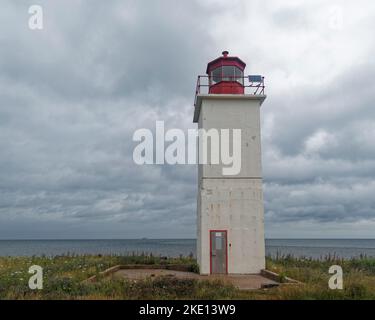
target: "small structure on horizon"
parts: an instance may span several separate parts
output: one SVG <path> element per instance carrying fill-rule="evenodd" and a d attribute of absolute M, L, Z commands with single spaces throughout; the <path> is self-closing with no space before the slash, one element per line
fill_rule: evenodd
<path fill-rule="evenodd" d="M 223 175 L 222 169 L 226 165 L 209 163 L 199 164 L 198 173 L 197 230 L 197 258 L 201 274 L 251 274 L 260 273 L 265 266 L 264 214 L 262 184 L 261 159 L 260 108 L 266 97 L 264 90 L 264 78 L 258 75 L 244 76 L 246 64 L 238 57 L 229 56 L 228 51 L 224 51 L 222 56 L 208 63 L 206 75 L 198 77 L 195 101 L 194 122 L 198 124 L 198 128 L 206 130 L 215 129 L 241 129 L 241 169 L 239 173 L 233 176 Z"/>

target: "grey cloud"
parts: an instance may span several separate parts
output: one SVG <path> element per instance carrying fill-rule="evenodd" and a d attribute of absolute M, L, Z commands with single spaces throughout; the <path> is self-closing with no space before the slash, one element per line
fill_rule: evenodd
<path fill-rule="evenodd" d="M 196 166 L 136 166 L 132 159 L 133 147 L 132 134 L 138 127 L 154 130 L 155 120 L 164 120 L 167 128 L 192 129 L 192 105 L 197 74 L 204 74 L 206 62 L 218 55 L 221 49 L 229 49 L 249 63 L 248 71 L 266 73 L 269 97 L 262 108 L 263 124 L 263 162 L 265 183 L 266 227 L 271 233 L 289 235 L 288 223 L 299 223 L 318 234 L 323 227 L 333 222 L 337 226 L 363 221 L 372 222 L 375 217 L 373 195 L 375 164 L 374 157 L 375 119 L 373 78 L 375 69 L 371 59 L 375 43 L 370 41 L 362 53 L 363 59 L 357 64 L 354 56 L 350 65 L 335 65 L 336 74 L 322 75 L 321 86 L 295 82 L 289 92 L 286 83 L 293 78 L 307 80 L 322 60 L 320 49 L 326 50 L 325 37 L 332 37 L 318 22 L 320 8 L 316 5 L 316 15 L 311 15 L 310 5 L 259 4 L 237 1 L 235 5 L 226 2 L 120 1 L 40 2 L 45 10 L 45 31 L 33 32 L 27 29 L 27 8 L 33 1 L 5 1 L 0 16 L 4 24 L 0 31 L 0 206 L 0 238 L 35 237 L 81 238 L 120 237 L 195 237 Z M 353 11 L 353 27 L 335 35 L 337 41 L 347 40 L 348 49 L 355 47 L 355 38 L 361 27 Z M 307 62 L 315 61 L 318 65 L 301 64 L 308 52 Z M 372 26 L 373 22 L 364 18 L 365 25 Z M 327 32 L 317 39 L 316 32 Z"/>

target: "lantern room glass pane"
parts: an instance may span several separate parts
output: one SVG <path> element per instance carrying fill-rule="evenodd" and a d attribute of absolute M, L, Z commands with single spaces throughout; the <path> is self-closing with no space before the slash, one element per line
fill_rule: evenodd
<path fill-rule="evenodd" d="M 220 82 L 222 77 L 221 72 L 222 72 L 221 67 L 219 67 L 215 69 L 211 72 L 211 77 L 213 84 Z"/>
<path fill-rule="evenodd" d="M 223 81 L 234 81 L 234 75 L 235 77 L 234 70 L 234 66 L 225 66 L 221 67 L 224 69 L 222 70 L 223 76 Z"/>
<path fill-rule="evenodd" d="M 236 81 L 242 84 L 242 86 L 244 82 L 243 75 L 243 71 L 237 67 L 235 67 L 235 73 Z"/>

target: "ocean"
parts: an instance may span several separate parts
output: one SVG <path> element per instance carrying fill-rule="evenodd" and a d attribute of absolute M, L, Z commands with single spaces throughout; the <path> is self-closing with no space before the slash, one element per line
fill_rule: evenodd
<path fill-rule="evenodd" d="M 0 256 L 49 256 L 69 254 L 75 254 L 79 255 L 84 254 L 113 254 L 120 255 L 143 254 L 141 253 L 174 257 L 185 256 L 192 254 L 195 256 L 196 251 L 195 247 L 196 243 L 195 239 L 125 239 L 121 240 L 0 240 Z M 296 257 L 302 257 L 322 258 L 329 255 L 335 255 L 342 258 L 350 258 L 365 255 L 375 257 L 375 239 L 266 239 L 266 252 L 267 256 L 286 255 L 290 254 Z"/>

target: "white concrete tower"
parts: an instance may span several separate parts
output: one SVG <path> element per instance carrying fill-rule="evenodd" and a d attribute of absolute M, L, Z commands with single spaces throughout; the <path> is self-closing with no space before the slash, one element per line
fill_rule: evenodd
<path fill-rule="evenodd" d="M 197 230 L 197 258 L 201 274 L 250 274 L 259 273 L 265 266 L 264 216 L 261 163 L 260 110 L 261 105 L 265 99 L 263 76 L 244 76 L 245 63 L 237 57 L 228 56 L 228 52 L 224 51 L 222 56 L 208 63 L 207 70 L 207 76 L 199 76 L 198 80 L 195 104 L 194 122 L 198 124 L 198 129 L 203 129 L 207 132 L 211 129 L 230 129 L 229 146 L 232 151 L 235 144 L 233 129 L 240 129 L 240 153 L 241 168 L 237 175 L 224 175 L 222 169 L 229 166 L 221 163 L 213 165 L 211 157 L 206 164 L 199 164 L 198 173 Z M 208 142 L 208 155 L 212 143 Z"/>

